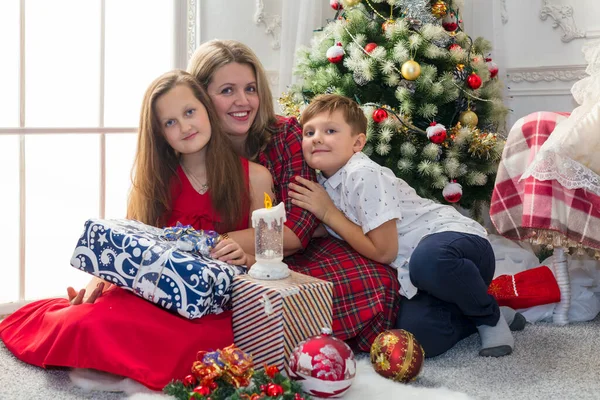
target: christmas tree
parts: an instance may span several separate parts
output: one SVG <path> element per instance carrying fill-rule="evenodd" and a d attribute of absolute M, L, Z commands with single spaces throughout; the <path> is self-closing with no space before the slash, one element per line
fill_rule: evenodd
<path fill-rule="evenodd" d="M 502 84 L 496 77 L 498 69 L 489 57 L 491 47 L 489 42 L 481 38 L 473 40 L 463 31 L 458 0 L 331 0 L 330 4 L 336 11 L 335 18 L 315 34 L 310 48 L 299 49 L 295 73 L 304 79 L 279 100 L 286 113 L 299 115 L 303 106 L 318 94 L 335 93 L 355 99 L 362 107 L 368 119 L 367 145 L 363 151 L 375 161 L 392 169 L 396 175 L 414 187 L 421 196 L 444 202 L 455 202 L 476 213 L 482 203 L 489 203 L 504 142 L 497 132 L 503 127 L 507 110 L 502 101 Z"/>

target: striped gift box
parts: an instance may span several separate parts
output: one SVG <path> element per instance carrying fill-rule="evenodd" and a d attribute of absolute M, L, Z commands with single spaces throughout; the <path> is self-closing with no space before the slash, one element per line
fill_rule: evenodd
<path fill-rule="evenodd" d="M 262 369 L 264 363 L 278 366 L 281 371 L 285 371 L 292 351 L 301 341 L 321 333 L 323 327 L 330 328 L 332 321 L 332 283 L 294 272 L 292 272 L 289 278 L 274 281 L 254 279 L 248 275 L 239 275 L 234 277 L 232 294 L 234 343 L 243 351 L 252 355 L 255 368 Z"/>

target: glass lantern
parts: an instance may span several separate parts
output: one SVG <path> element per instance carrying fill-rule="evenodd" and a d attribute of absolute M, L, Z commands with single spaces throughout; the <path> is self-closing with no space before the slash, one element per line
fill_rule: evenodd
<path fill-rule="evenodd" d="M 252 212 L 252 225 L 255 230 L 255 253 L 256 263 L 249 269 L 249 275 L 257 279 L 272 280 L 282 279 L 288 277 L 290 273 L 288 266 L 283 261 L 283 245 L 284 223 L 286 220 L 286 215 L 283 203 L 279 203 L 276 207 L 271 207 L 270 198 L 265 193 L 265 208 L 259 209 Z"/>

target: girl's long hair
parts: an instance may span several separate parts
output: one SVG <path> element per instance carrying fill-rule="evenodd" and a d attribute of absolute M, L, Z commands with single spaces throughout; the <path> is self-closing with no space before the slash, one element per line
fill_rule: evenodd
<path fill-rule="evenodd" d="M 249 65 L 255 73 L 257 88 L 260 104 L 254 121 L 250 128 L 246 141 L 245 156 L 251 160 L 255 161 L 260 153 L 270 141 L 274 123 L 276 119 L 271 92 L 265 70 L 255 53 L 247 46 L 240 42 L 232 40 L 213 40 L 204 43 L 198 47 L 192 56 L 188 64 L 187 71 L 194 76 L 201 85 L 206 89 L 210 83 L 215 72 L 220 68 L 232 62 Z"/>
<path fill-rule="evenodd" d="M 233 230 L 240 224 L 242 218 L 249 209 L 249 195 L 240 158 L 235 153 L 228 137 L 223 132 L 210 99 L 206 92 L 197 82 L 193 76 L 184 71 L 176 70 L 160 76 L 149 87 L 144 96 L 140 118 L 137 150 L 131 174 L 132 186 L 128 199 L 127 218 L 134 219 L 150 225 L 161 227 L 165 225 L 172 210 L 171 201 L 171 186 L 179 182 L 177 172 L 181 156 L 167 143 L 156 112 L 156 103 L 159 98 L 178 85 L 186 85 L 192 90 L 195 96 L 206 108 L 211 126 L 211 137 L 206 146 L 206 171 L 210 198 L 214 209 L 222 220 L 216 227 L 221 233 Z"/>

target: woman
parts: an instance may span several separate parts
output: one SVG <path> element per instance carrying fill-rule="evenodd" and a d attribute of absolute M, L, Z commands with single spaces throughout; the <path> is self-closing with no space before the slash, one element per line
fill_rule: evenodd
<path fill-rule="evenodd" d="M 288 185 L 296 175 L 314 181 L 316 177 L 313 170 L 304 162 L 301 149 L 302 131 L 296 119 L 275 115 L 272 97 L 264 69 L 256 55 L 244 44 L 230 40 L 214 40 L 203 44 L 197 49 L 189 63 L 188 70 L 207 90 L 212 100 L 224 130 L 229 136 L 237 153 L 266 167 L 273 177 L 274 191 L 278 201 L 286 203 L 287 219 L 284 235 L 285 262 L 295 271 L 332 282 L 334 286 L 333 305 L 333 333 L 339 338 L 348 342 L 360 351 L 369 351 L 372 342 L 379 333 L 392 327 L 399 301 L 399 284 L 394 270 L 387 266 L 376 263 L 361 256 L 345 243 L 329 236 L 311 239 L 319 223 L 312 214 L 292 204 L 288 194 Z M 240 244 L 247 253 L 254 254 L 254 229 L 229 232 L 230 237 Z"/>

